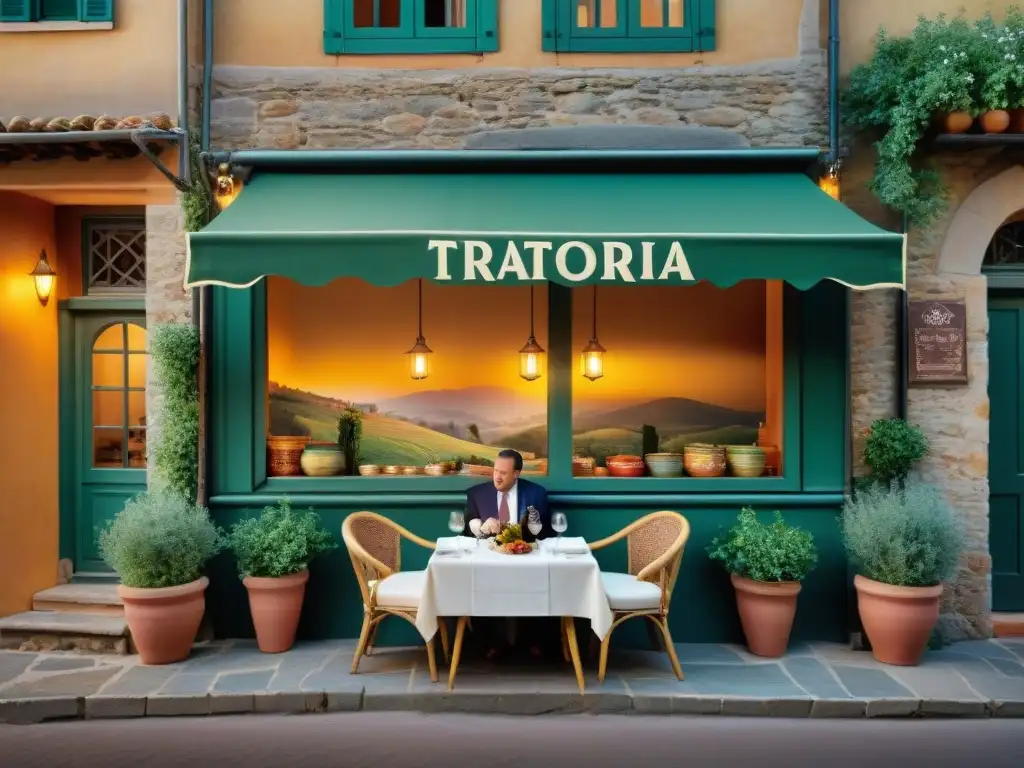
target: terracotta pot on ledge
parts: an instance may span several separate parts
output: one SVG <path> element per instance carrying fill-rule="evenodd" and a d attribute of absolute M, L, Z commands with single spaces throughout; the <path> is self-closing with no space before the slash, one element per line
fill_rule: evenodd
<path fill-rule="evenodd" d="M 1010 113 L 1007 110 L 991 110 L 983 112 L 979 118 L 979 122 L 983 130 L 986 134 L 998 134 L 1003 133 L 1009 128 L 1011 121 Z"/>
<path fill-rule="evenodd" d="M 208 578 L 202 578 L 187 584 L 163 588 L 136 588 L 117 585 L 117 592 L 123 603 L 126 620 L 142 663 L 148 665 L 160 665 L 183 661 L 188 657 L 205 611 L 205 591 L 208 585 Z"/>
<path fill-rule="evenodd" d="M 941 131 L 950 134 L 960 134 L 965 133 L 970 129 L 974 122 L 973 118 L 968 112 L 958 111 L 959 112 L 939 113 L 936 117 L 937 122 Z"/>
<path fill-rule="evenodd" d="M 903 666 L 913 666 L 919 663 L 926 649 L 939 615 L 939 602 L 944 586 L 908 587 L 885 584 L 856 574 L 854 582 L 857 594 L 860 619 L 871 644 L 874 658 L 884 663 Z"/>
<path fill-rule="evenodd" d="M 735 590 L 738 611 L 748 648 L 754 655 L 771 658 L 782 657 L 786 652 L 797 606 L 797 597 L 801 589 L 801 582 L 762 582 L 731 574 L 731 580 Z"/>
<path fill-rule="evenodd" d="M 306 584 L 309 578 L 308 568 L 297 573 L 275 578 L 263 577 L 244 577 L 243 582 L 248 591 L 250 608 L 260 650 L 266 653 L 280 653 L 288 650 L 293 646 L 302 609 Z"/>

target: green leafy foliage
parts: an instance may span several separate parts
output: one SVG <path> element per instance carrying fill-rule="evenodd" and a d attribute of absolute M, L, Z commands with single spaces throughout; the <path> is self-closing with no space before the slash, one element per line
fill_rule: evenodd
<path fill-rule="evenodd" d="M 917 463 L 924 457 L 929 448 L 928 441 L 920 429 L 901 419 L 880 419 L 873 423 L 863 451 L 864 462 L 871 468 L 873 480 L 887 487 L 894 482 L 903 482 Z"/>
<path fill-rule="evenodd" d="M 184 215 L 185 231 L 190 232 L 196 232 L 202 230 L 212 219 L 216 213 L 208 174 L 200 158 L 200 145 L 199 138 L 194 132 L 190 132 L 188 146 L 191 177 L 188 188 L 183 192 L 181 198 Z"/>
<path fill-rule="evenodd" d="M 160 588 L 186 584 L 200 578 L 203 565 L 223 547 L 223 537 L 204 507 L 194 504 L 182 495 L 166 488 L 158 488 L 130 499 L 122 510 L 99 535 L 99 550 L 106 564 L 117 572 L 125 586 L 143 588 Z"/>
<path fill-rule="evenodd" d="M 715 538 L 707 549 L 710 558 L 721 562 L 729 572 L 752 580 L 766 582 L 802 581 L 817 563 L 817 554 L 811 533 L 785 523 L 780 512 L 776 512 L 774 522 L 769 524 L 760 522 L 752 508 L 744 507 L 739 514 L 737 522 L 726 534 Z"/>
<path fill-rule="evenodd" d="M 906 214 L 913 225 L 928 226 L 946 207 L 946 192 L 939 173 L 922 165 L 918 144 L 937 114 L 964 111 L 976 116 L 981 110 L 1022 106 L 1024 96 L 1024 17 L 1017 8 L 1010 8 L 1005 25 L 997 25 L 989 15 L 971 24 L 961 13 L 953 18 L 940 13 L 934 20 L 919 15 L 917 27 L 906 37 L 892 37 L 880 28 L 871 60 L 854 68 L 842 99 L 845 120 L 855 129 L 881 139 L 875 144 L 878 155 L 871 189 L 882 202 Z"/>
<path fill-rule="evenodd" d="M 363 415 L 361 410 L 351 405 L 345 407 L 338 421 L 338 445 L 345 458 L 345 472 L 350 475 L 357 474 L 357 464 L 359 460 L 359 449 L 363 431 Z"/>
<path fill-rule="evenodd" d="M 845 504 L 842 519 L 843 538 L 849 556 L 859 573 L 870 579 L 891 585 L 916 587 L 937 585 L 954 575 L 964 543 L 964 535 L 958 520 L 939 489 L 916 481 L 901 486 L 895 483 L 888 487 L 877 485 L 863 489 Z"/>
<path fill-rule="evenodd" d="M 196 500 L 198 479 L 199 419 L 199 398 L 197 376 L 200 353 L 199 331 L 191 324 L 160 324 L 154 329 L 150 343 L 150 351 L 157 379 L 163 396 L 158 415 L 159 435 L 155 449 L 155 480 L 157 485 L 164 486 L 192 501 Z"/>
<path fill-rule="evenodd" d="M 239 573 L 243 578 L 247 576 L 276 578 L 300 572 L 318 555 L 337 547 L 329 532 L 320 526 L 318 516 L 312 509 L 302 512 L 293 511 L 289 499 L 283 499 L 277 505 L 264 508 L 260 516 L 244 520 L 233 526 L 229 538 L 229 545 L 237 558 Z"/>

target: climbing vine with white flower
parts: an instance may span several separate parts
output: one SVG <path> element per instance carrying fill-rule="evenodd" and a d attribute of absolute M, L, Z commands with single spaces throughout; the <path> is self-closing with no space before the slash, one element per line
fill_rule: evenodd
<path fill-rule="evenodd" d="M 1024 129 L 1024 15 L 1016 5 L 1008 9 L 1003 22 L 996 22 L 990 14 L 972 23 L 961 14 L 952 18 L 942 14 L 932 20 L 920 15 L 916 28 L 908 35 L 894 38 L 880 28 L 871 60 L 854 68 L 842 97 L 846 123 L 856 131 L 874 137 L 878 156 L 871 189 L 883 203 L 906 214 L 913 225 L 926 226 L 946 209 L 946 192 L 940 174 L 927 163 L 920 150 L 921 141 L 930 130 L 968 130 L 978 115 L 986 130 L 1006 130 L 1010 122 L 1009 114 L 1002 112 L 1003 123 L 992 119 L 996 110 L 1021 110 L 1019 131 Z M 952 115 L 961 118 L 959 129 L 945 118 Z"/>

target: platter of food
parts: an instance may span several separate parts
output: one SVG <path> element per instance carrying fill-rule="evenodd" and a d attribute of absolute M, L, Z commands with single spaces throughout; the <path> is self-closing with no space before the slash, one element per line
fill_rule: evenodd
<path fill-rule="evenodd" d="M 516 523 L 505 523 L 494 537 L 489 540 L 490 547 L 497 552 L 505 554 L 520 555 L 532 553 L 537 545 L 525 541 L 522 537 L 522 527 Z"/>

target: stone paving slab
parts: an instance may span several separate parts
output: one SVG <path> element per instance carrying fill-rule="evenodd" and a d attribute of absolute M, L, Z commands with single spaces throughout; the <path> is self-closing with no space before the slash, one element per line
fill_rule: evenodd
<path fill-rule="evenodd" d="M 1024 717 L 1024 638 L 962 643 L 928 653 L 919 667 L 895 667 L 877 663 L 869 653 L 852 651 L 840 644 L 796 644 L 783 659 L 763 659 L 736 645 L 681 644 L 676 647 L 687 679 L 676 681 L 665 654 L 649 651 L 613 651 L 605 683 L 597 684 L 594 658 L 587 661 L 585 694 L 581 695 L 569 664 L 508 660 L 500 667 L 467 660 L 461 666 L 454 692 L 446 689 L 446 666 L 439 660 L 441 683 L 430 682 L 423 648 L 380 649 L 361 661 L 359 675 L 349 674 L 354 641 L 302 642 L 285 654 L 262 654 L 251 640 L 220 641 L 196 645 L 188 661 L 166 666 L 141 666 L 137 656 L 101 656 L 60 653 L 0 652 L 0 723 L 32 723 L 53 720 L 237 714 L 372 711 L 403 711 L 525 715 L 591 713 L 742 716 L 795 718 Z"/>

